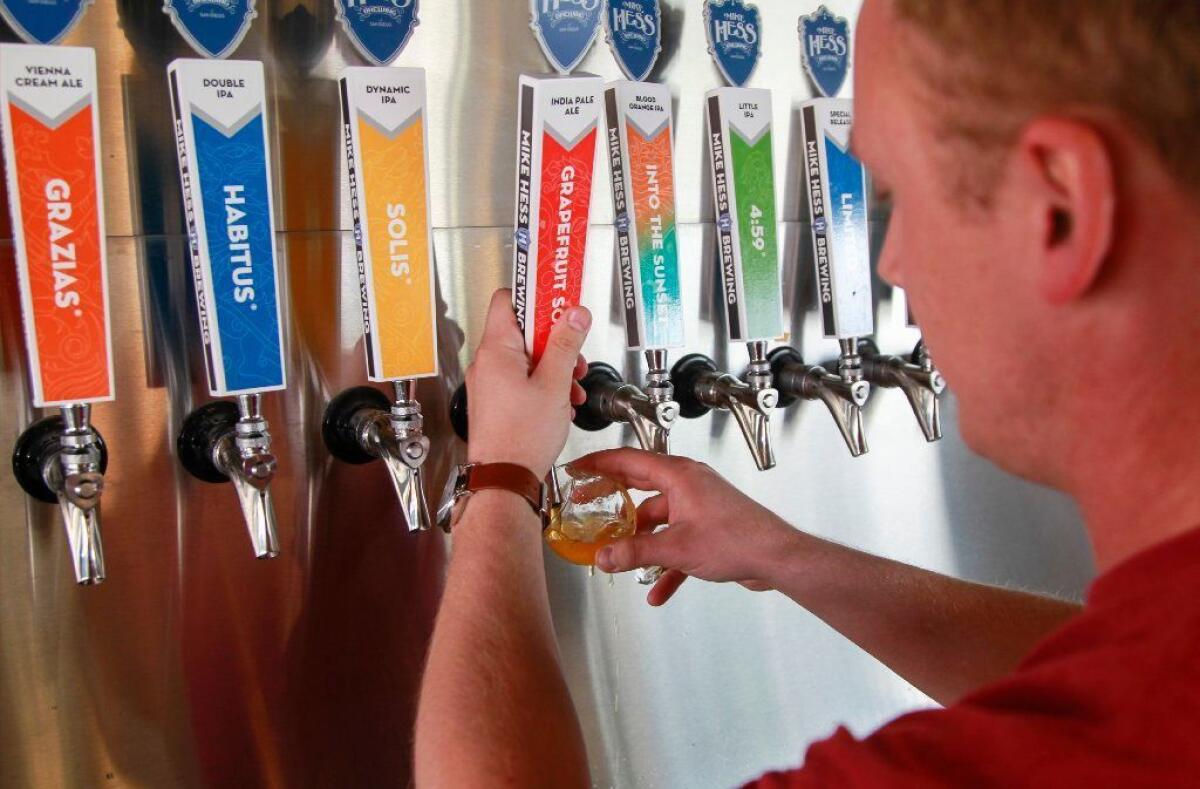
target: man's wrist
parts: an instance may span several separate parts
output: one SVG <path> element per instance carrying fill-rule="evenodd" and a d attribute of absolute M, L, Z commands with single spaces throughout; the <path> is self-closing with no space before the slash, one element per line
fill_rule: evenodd
<path fill-rule="evenodd" d="M 768 550 L 760 551 L 756 577 L 773 589 L 781 591 L 794 583 L 797 576 L 803 576 L 806 571 L 805 564 L 811 554 L 810 536 L 780 520 L 778 531 Z"/>
<path fill-rule="evenodd" d="M 540 535 L 540 516 L 535 512 L 526 499 L 517 492 L 498 488 L 489 488 L 473 492 L 463 505 L 462 517 L 452 533 L 458 536 L 464 529 L 469 532 L 475 529 L 470 525 L 474 520 L 487 521 L 480 524 L 484 531 L 510 533 L 514 531 Z"/>

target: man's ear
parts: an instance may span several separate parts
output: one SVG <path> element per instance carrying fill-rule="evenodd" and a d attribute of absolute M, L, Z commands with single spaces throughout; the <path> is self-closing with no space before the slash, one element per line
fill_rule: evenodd
<path fill-rule="evenodd" d="M 1036 223 L 1036 247 L 1041 255 L 1040 288 L 1043 295 L 1051 304 L 1063 304 L 1081 297 L 1094 286 L 1110 253 L 1113 242 L 1116 201 L 1116 189 L 1112 154 L 1104 138 L 1095 127 L 1079 121 L 1059 118 L 1039 118 L 1025 127 L 1018 141 L 1018 162 L 1024 173 L 1023 182 L 1031 188 L 1030 203 Z"/>

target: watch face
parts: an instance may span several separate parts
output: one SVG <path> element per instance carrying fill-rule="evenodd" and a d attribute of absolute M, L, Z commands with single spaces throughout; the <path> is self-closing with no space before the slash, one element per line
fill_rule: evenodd
<path fill-rule="evenodd" d="M 456 500 L 469 492 L 468 487 L 470 480 L 471 472 L 476 464 L 470 463 L 457 465 L 456 473 L 453 479 L 453 496 Z"/>
<path fill-rule="evenodd" d="M 447 532 L 451 532 L 458 524 L 461 519 L 471 494 L 468 492 L 456 496 L 450 508 L 449 517 L 448 521 L 444 524 L 444 528 Z"/>
<path fill-rule="evenodd" d="M 461 513 L 466 499 L 469 495 L 467 488 L 471 464 L 458 465 L 455 473 L 448 478 L 442 494 L 442 504 L 438 507 L 437 522 L 444 532 L 449 533 L 461 517 Z"/>

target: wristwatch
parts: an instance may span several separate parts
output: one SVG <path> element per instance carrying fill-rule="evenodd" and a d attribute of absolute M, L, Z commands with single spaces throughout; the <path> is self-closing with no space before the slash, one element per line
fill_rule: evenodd
<path fill-rule="evenodd" d="M 458 467 L 448 520 L 443 524 L 446 532 L 456 526 L 472 493 L 482 490 L 505 490 L 516 494 L 526 500 L 541 521 L 544 528 L 548 521 L 548 503 L 547 486 L 530 470 L 520 465 L 509 463 L 468 463 Z"/>

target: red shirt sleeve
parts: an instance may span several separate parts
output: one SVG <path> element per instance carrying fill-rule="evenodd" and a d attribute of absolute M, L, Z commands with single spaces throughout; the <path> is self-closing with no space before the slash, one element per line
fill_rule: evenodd
<path fill-rule="evenodd" d="M 829 787 L 844 789 L 860 787 L 1003 787 L 1046 786 L 1096 787 L 1186 786 L 1183 776 L 1168 766 L 1174 761 L 1137 746 L 1128 749 L 1102 732 L 1110 730 L 1085 707 L 1061 707 L 1063 699 L 1045 695 L 1022 698 L 1022 689 L 997 690 L 989 701 L 967 702 L 945 710 L 926 711 L 903 716 L 862 741 L 843 729 L 808 750 L 803 770 L 766 775 L 750 786 L 766 789 Z M 1169 768 L 1159 772 L 1155 764 Z M 1030 684 L 1024 690 L 1037 691 Z"/>
<path fill-rule="evenodd" d="M 783 787 L 1045 787 L 1200 787 L 1200 652 L 1199 550 L 1188 553 L 1187 582 L 1160 565 L 1141 584 L 1125 583 L 1120 596 L 1111 593 L 1037 647 L 1014 674 L 971 695 L 949 708 L 907 714 L 860 741 L 843 729 L 809 748 L 803 769 L 766 775 L 750 786 L 772 789 Z M 1122 581 L 1135 581 L 1130 568 Z"/>

